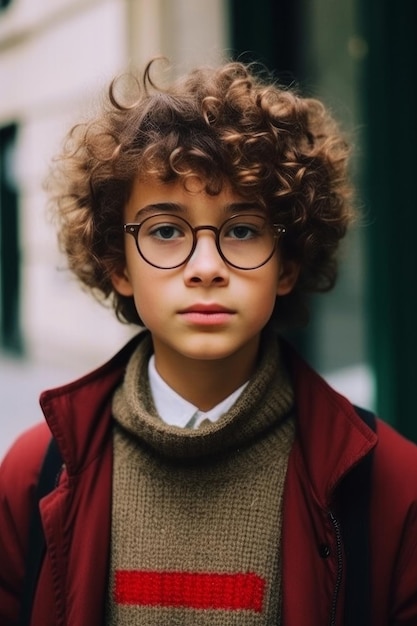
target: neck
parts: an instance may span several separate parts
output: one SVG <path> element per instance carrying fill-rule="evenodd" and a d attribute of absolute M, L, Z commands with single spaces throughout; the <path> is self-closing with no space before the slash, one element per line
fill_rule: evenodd
<path fill-rule="evenodd" d="M 202 411 L 208 411 L 227 397 L 247 381 L 254 373 L 258 357 L 259 345 L 258 336 L 251 344 L 246 346 L 237 352 L 223 359 L 207 360 L 193 359 L 176 353 L 172 353 L 164 347 L 154 343 L 155 357 L 155 366 L 158 372 L 168 385 L 185 399 L 195 405 Z"/>

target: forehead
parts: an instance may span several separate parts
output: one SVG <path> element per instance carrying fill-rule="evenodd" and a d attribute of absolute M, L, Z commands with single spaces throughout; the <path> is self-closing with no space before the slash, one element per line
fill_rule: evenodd
<path fill-rule="evenodd" d="M 241 207 L 248 205 L 248 201 L 235 191 L 226 179 L 219 193 L 214 195 L 207 193 L 204 179 L 196 175 L 184 181 L 179 179 L 171 182 L 163 182 L 154 176 L 138 176 L 135 180 L 126 207 L 126 218 L 130 220 L 135 219 L 140 212 L 164 210 L 166 205 L 177 205 L 179 211 L 185 212 L 184 214 L 193 216 L 197 214 L 215 211 L 222 214 L 237 210 Z"/>

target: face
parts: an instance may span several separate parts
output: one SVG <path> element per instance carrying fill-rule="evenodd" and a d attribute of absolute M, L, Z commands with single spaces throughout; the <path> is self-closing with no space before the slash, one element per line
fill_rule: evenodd
<path fill-rule="evenodd" d="M 260 333 L 270 318 L 274 307 L 276 297 L 291 292 L 297 277 L 297 269 L 294 265 L 282 263 L 278 250 L 267 263 L 257 269 L 243 270 L 232 267 L 222 259 L 217 249 L 213 230 L 198 230 L 196 248 L 187 263 L 172 269 L 159 269 L 146 262 L 139 254 L 134 237 L 125 235 L 126 268 L 113 276 L 113 285 L 121 295 L 133 296 L 139 316 L 152 335 L 157 366 L 160 373 L 185 363 L 210 362 L 214 367 L 226 359 L 230 365 L 247 362 L 248 368 L 255 362 L 258 350 Z M 247 213 L 247 202 L 226 185 L 218 195 L 210 196 L 204 191 L 202 183 L 196 177 L 195 186 L 185 189 L 181 181 L 165 184 L 153 178 L 138 178 L 134 184 L 130 198 L 125 208 L 125 222 L 139 223 L 148 216 L 160 213 L 171 213 L 184 218 L 194 227 L 209 225 L 219 228 L 228 217 L 240 212 Z M 163 231 L 163 235 L 171 236 L 171 231 Z"/>

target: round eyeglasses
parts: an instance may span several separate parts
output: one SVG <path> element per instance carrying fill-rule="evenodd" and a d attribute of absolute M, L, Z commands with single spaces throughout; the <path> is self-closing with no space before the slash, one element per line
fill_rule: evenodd
<path fill-rule="evenodd" d="M 188 262 L 197 247 L 197 233 L 202 230 L 211 230 L 215 235 L 215 241 L 218 252 L 223 261 L 235 268 L 245 270 L 257 269 L 267 263 L 272 257 L 276 249 L 279 236 L 286 232 L 284 226 L 270 223 L 264 216 L 257 214 L 234 215 L 226 220 L 219 228 L 211 225 L 204 225 L 193 227 L 184 218 L 170 214 L 156 214 L 146 218 L 141 223 L 128 223 L 124 225 L 124 232 L 133 236 L 135 240 L 138 252 L 147 263 L 159 269 L 174 269 Z"/>

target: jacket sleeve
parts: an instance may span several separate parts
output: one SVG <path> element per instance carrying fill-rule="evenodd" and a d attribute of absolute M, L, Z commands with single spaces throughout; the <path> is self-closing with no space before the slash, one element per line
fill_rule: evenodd
<path fill-rule="evenodd" d="M 0 466 L 0 625 L 5 626 L 15 626 L 18 620 L 20 605 L 20 597 L 25 568 L 25 557 L 27 548 L 29 523 L 32 509 L 35 504 L 35 494 L 40 468 L 47 445 L 51 435 L 46 424 L 40 424 L 28 430 L 17 439 L 4 458 Z"/>

